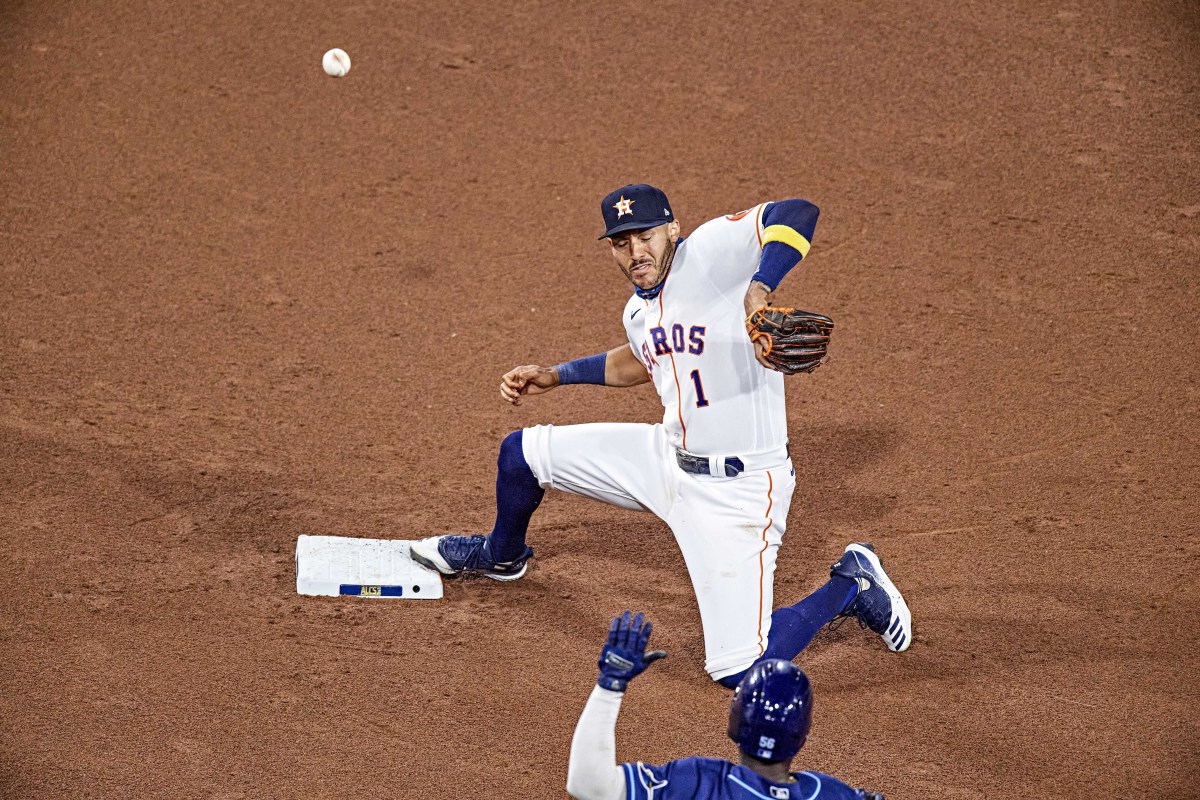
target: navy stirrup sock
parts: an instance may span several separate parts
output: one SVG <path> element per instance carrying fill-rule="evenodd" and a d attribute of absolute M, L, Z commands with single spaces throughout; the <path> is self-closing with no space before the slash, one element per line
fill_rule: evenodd
<path fill-rule="evenodd" d="M 806 647 L 821 629 L 845 610 L 857 595 L 859 587 L 854 579 L 835 575 L 824 585 L 794 605 L 777 609 L 773 612 L 768 647 L 761 658 L 781 658 L 790 661 Z"/>
<path fill-rule="evenodd" d="M 492 560 L 500 562 L 509 561 L 519 557 L 525 550 L 525 538 L 529 522 L 545 494 L 524 457 L 522 449 L 522 430 L 507 435 L 500 448 L 496 489 L 497 514 L 494 528 L 485 545 L 487 554 Z"/>
<path fill-rule="evenodd" d="M 773 613 L 768 645 L 760 660 L 779 658 L 790 661 L 805 649 L 818 632 L 846 609 L 858 594 L 858 583 L 853 579 L 835 575 L 824 585 L 794 605 L 777 609 Z M 719 680 L 721 684 L 731 689 L 736 688 L 745 671 Z"/>

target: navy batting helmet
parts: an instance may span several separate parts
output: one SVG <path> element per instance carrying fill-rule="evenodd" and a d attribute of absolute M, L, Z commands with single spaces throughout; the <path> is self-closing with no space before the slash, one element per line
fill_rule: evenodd
<path fill-rule="evenodd" d="M 768 659 L 757 663 L 750 668 L 737 687 L 730 710 L 728 734 L 743 752 L 759 760 L 771 762 L 787 761 L 794 757 L 804 744 L 811 724 L 813 699 L 810 682 L 805 673 L 789 661 L 778 659 Z"/>

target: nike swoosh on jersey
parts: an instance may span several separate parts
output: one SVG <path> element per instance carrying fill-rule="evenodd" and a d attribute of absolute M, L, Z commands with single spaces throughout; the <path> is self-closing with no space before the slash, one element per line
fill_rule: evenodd
<path fill-rule="evenodd" d="M 631 320 L 643 309 L 635 309 L 631 314 L 629 318 Z"/>

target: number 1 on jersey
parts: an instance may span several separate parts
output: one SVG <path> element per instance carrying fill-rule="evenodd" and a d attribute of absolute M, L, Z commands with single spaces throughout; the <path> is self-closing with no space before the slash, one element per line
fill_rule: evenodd
<path fill-rule="evenodd" d="M 696 407 L 701 408 L 708 406 L 709 402 L 706 398 L 704 392 L 698 369 L 691 371 L 690 376 L 694 384 L 697 396 Z"/>

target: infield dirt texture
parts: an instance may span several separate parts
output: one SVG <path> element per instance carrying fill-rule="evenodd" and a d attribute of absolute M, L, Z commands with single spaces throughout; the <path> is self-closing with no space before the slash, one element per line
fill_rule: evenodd
<path fill-rule="evenodd" d="M 628 607 L 647 611 L 670 658 L 634 684 L 618 729 L 622 760 L 734 755 L 724 733 L 729 694 L 704 675 L 699 620 L 682 559 L 667 528 L 654 518 L 551 492 L 533 522 L 536 563 L 520 583 L 452 582 L 442 603 L 297 597 L 291 556 L 300 533 L 400 538 L 491 529 L 496 450 L 508 431 L 541 422 L 654 421 L 662 415 L 654 391 L 571 387 L 511 409 L 498 398 L 499 375 L 517 363 L 554 363 L 618 345 L 628 286 L 599 242 L 598 198 L 630 180 L 662 185 L 687 233 L 703 221 L 769 200 L 803 196 L 823 209 L 811 256 L 783 285 L 778 299 L 836 319 L 830 363 L 788 382 L 792 449 L 800 479 L 776 578 L 776 599 L 791 602 L 818 586 L 847 541 L 873 540 L 913 608 L 916 643 L 900 656 L 852 623 L 824 635 L 798 659 L 817 687 L 816 728 L 798 763 L 906 799 L 1197 797 L 1199 490 L 1200 12 L 1194 2 L 644 3 L 640 2 L 7 3 L 0 15 L 0 793 L 4 798 L 561 798 L 569 744 L 610 616 Z M 325 77 L 320 55 L 336 45 L 354 60 L 346 79 Z"/>

